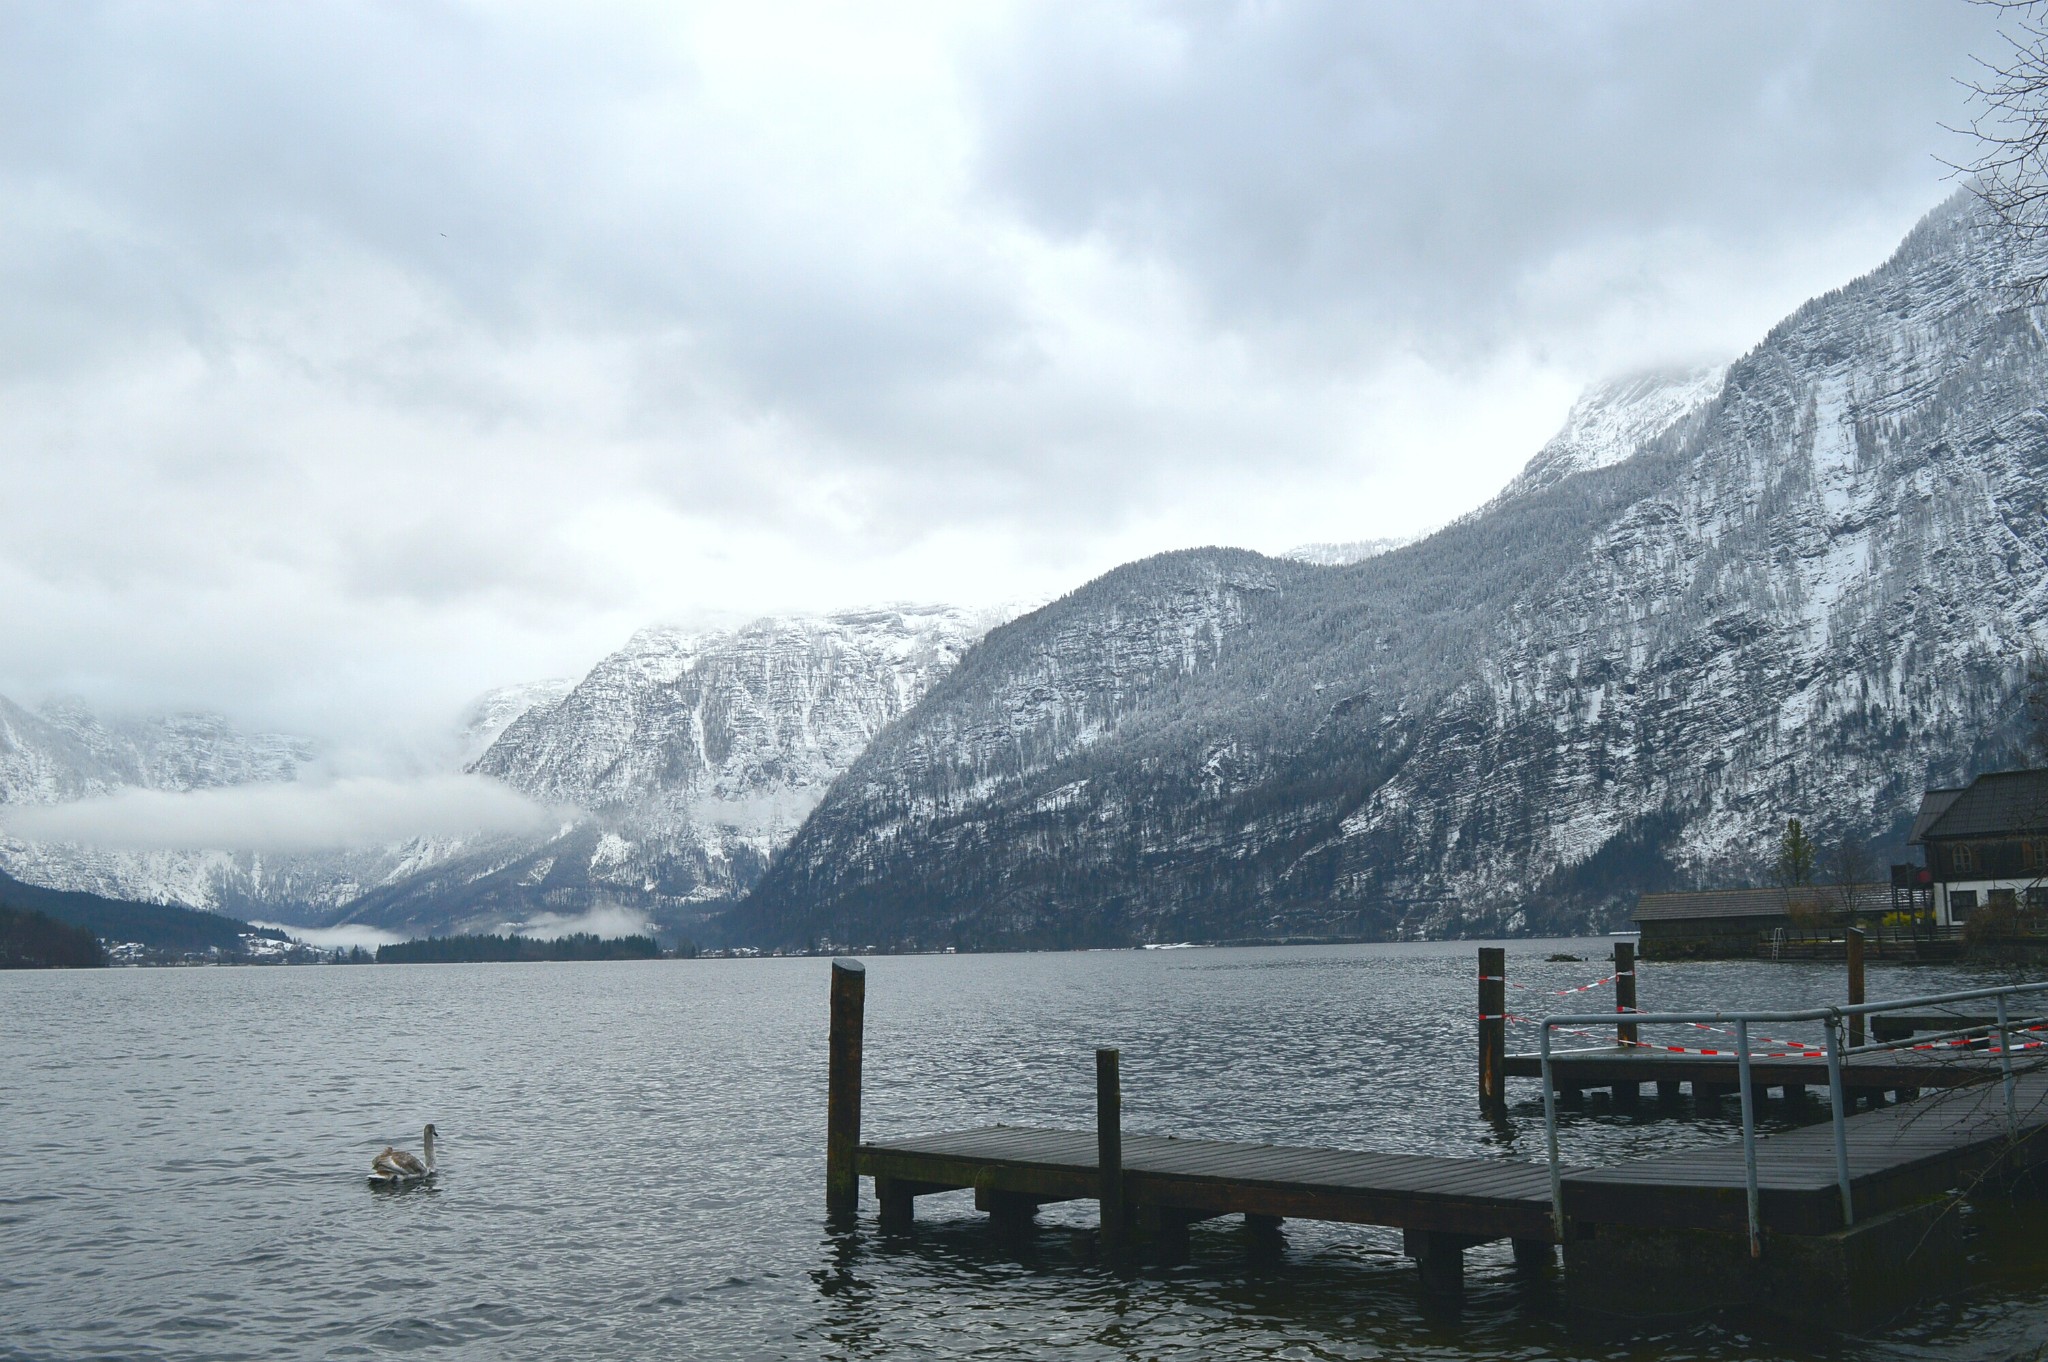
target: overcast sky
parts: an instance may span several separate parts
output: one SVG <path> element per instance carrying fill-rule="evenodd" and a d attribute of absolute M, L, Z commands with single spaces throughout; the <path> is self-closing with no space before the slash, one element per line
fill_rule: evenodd
<path fill-rule="evenodd" d="M 1970 52 L 1992 53 L 1995 16 L 1958 0 L 1907 3 L 958 5 L 88 4 L 21 0 L 0 7 L 0 693 L 26 703 L 68 692 L 104 709 L 200 706 L 366 751 L 419 736 L 488 685 L 581 671 L 640 625 L 910 600 L 976 604 L 1057 594 L 1130 557 L 1207 542 L 1262 548 L 1416 532 L 1484 501 L 1532 454 L 1585 383 L 1642 365 L 1733 357 L 1800 301 L 1869 269 L 1949 190 Z"/>

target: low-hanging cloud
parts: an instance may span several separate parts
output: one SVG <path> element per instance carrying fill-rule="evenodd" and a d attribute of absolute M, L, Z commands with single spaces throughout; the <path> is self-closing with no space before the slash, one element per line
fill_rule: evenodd
<path fill-rule="evenodd" d="M 360 776 L 321 781 L 263 783 L 185 792 L 128 789 L 112 795 L 51 806 L 12 807 L 0 811 L 0 828 L 27 840 L 76 844 L 111 850 L 230 850 L 281 853 L 398 843 L 416 838 L 540 833 L 558 825 L 564 816 L 495 781 L 471 775 L 443 775 L 410 780 Z"/>
<path fill-rule="evenodd" d="M 396 943 L 408 939 L 401 934 L 362 924 L 348 924 L 327 928 L 316 928 L 266 921 L 255 921 L 253 926 L 281 930 L 294 940 L 321 950 L 348 950 L 358 948 L 373 952 L 380 946 Z"/>

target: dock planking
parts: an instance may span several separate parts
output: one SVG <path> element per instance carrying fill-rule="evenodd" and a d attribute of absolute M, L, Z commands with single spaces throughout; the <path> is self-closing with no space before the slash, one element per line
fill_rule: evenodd
<path fill-rule="evenodd" d="M 1188 1221 L 1229 1214 L 1373 1224 L 1445 1236 L 1466 1245 L 1504 1238 L 1546 1244 L 1553 1239 L 1547 1165 L 1508 1159 L 1441 1157 L 1126 1134 L 1123 1138 L 1124 1194 L 1130 1203 Z M 2002 1085 L 1944 1090 L 1911 1102 L 1851 1116 L 1846 1123 L 1852 1198 L 1861 1219 L 1944 1193 L 1998 1163 L 2017 1171 L 2048 1160 L 2048 1072 L 2018 1075 L 2015 1092 L 2022 1140 L 2010 1142 Z M 915 1196 L 972 1188 L 983 1210 L 1096 1197 L 1099 1180 L 1094 1133 L 1018 1126 L 991 1126 L 860 1146 L 859 1172 L 874 1179 L 886 1220 L 907 1223 Z M 1567 1222 L 1740 1230 L 1746 1221 L 1742 1148 L 1735 1143 L 1680 1151 L 1605 1167 L 1566 1169 L 1563 1184 Z M 1843 1226 L 1830 1126 L 1820 1125 L 1763 1137 L 1757 1143 L 1760 1210 L 1766 1229 L 1804 1235 L 1828 1233 Z"/>
<path fill-rule="evenodd" d="M 1963 1187 L 1994 1168 L 2016 1174 L 2048 1160 L 2048 1072 L 2016 1075 L 2015 1102 L 2020 1139 L 2015 1143 L 2008 1127 L 2003 1084 L 1951 1089 L 1851 1117 L 1845 1123 L 1852 1203 L 1860 1221 Z M 1572 1173 L 1563 1180 L 1564 1209 L 1569 1223 L 1735 1230 L 1746 1225 L 1744 1156 L 1739 1142 L 1680 1151 Z M 1821 1125 L 1766 1136 L 1756 1142 L 1760 1219 L 1765 1229 L 1804 1235 L 1827 1234 L 1843 1227 L 1831 1126 Z"/>

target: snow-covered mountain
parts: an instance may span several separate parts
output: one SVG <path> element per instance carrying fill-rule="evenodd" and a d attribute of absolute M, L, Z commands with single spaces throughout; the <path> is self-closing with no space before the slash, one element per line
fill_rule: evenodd
<path fill-rule="evenodd" d="M 1540 491 L 1576 473 L 1609 467 L 1632 457 L 1650 443 L 1702 409 L 1722 390 L 1729 366 L 1718 364 L 1638 372 L 1590 387 L 1573 405 L 1564 424 L 1499 495 L 1502 500 Z"/>
<path fill-rule="evenodd" d="M 1005 610 L 893 607 L 813 618 L 770 618 L 725 631 L 645 630 L 578 681 L 546 681 L 496 689 L 475 702 L 456 734 L 467 769 L 574 812 L 550 837 L 423 838 L 382 847 L 268 856 L 242 851 L 119 851 L 0 838 L 0 867 L 32 883 L 325 925 L 347 921 L 411 931 L 497 930 L 542 914 L 572 915 L 613 904 L 652 913 L 667 926 L 691 923 L 745 891 L 831 783 L 882 727 L 904 713 Z M 243 737 L 219 717 L 184 715 L 107 726 L 72 704 L 29 711 L 0 699 L 0 803 L 54 803 L 135 788 L 182 791 L 261 780 L 292 780 L 313 756 L 311 744 L 272 735 Z"/>
<path fill-rule="evenodd" d="M 817 617 L 773 617 L 725 631 L 644 630 L 566 691 L 498 692 L 479 705 L 480 715 L 520 709 L 469 767 L 548 804 L 581 809 L 586 816 L 546 840 L 482 844 L 365 893 L 344 915 L 347 921 L 408 931 L 440 925 L 491 926 L 539 913 L 573 913 L 607 903 L 652 913 L 667 927 L 683 930 L 745 893 L 835 779 L 882 729 L 910 708 L 1002 614 L 941 607 L 892 607 Z"/>
<path fill-rule="evenodd" d="M 32 711 L 0 696 L 0 804 L 51 804 L 131 787 L 178 791 L 211 788 L 260 780 L 290 780 L 314 756 L 311 744 L 276 734 L 243 735 L 217 714 L 186 713 L 106 723 L 93 716 L 81 702 L 61 698 Z"/>
<path fill-rule="evenodd" d="M 0 696 L 0 869 L 26 882 L 135 900 L 220 909 L 228 898 L 245 903 L 249 886 L 264 879 L 262 860 L 230 851 L 112 850 L 28 841 L 7 833 L 5 806 L 51 805 L 134 789 L 185 792 L 256 782 L 289 782 L 315 756 L 312 743 L 278 734 L 243 735 L 220 715 L 192 713 L 103 721 L 76 700 L 57 700 L 31 710 Z"/>
<path fill-rule="evenodd" d="M 1334 570 L 1233 551 L 1197 550 L 1124 566 L 990 637 L 845 774 L 731 921 L 735 933 L 762 942 L 873 940 L 971 946 L 1349 932 L 1389 935 L 1583 926 L 1612 920 L 1642 888 L 1756 875 L 1788 814 L 1833 838 L 1896 843 L 1921 789 L 2011 758 L 2024 655 L 2048 640 L 2048 351 L 2040 312 L 2016 308 L 2006 289 L 2012 246 L 1960 194 L 1921 223 L 1882 268 L 1797 310 L 1715 383 L 1710 373 L 1594 394 L 1508 495 L 1420 543 Z"/>
<path fill-rule="evenodd" d="M 465 769 L 474 764 L 513 723 L 535 708 L 544 708 L 558 703 L 577 686 L 575 679 L 550 679 L 500 687 L 487 692 L 474 701 L 462 721 L 458 738 L 460 755 L 458 764 Z"/>
<path fill-rule="evenodd" d="M 1401 547 L 1415 541 L 1407 537 L 1390 537 L 1356 541 L 1306 543 L 1289 550 L 1280 556 L 1295 561 L 1318 566 L 1334 567 L 1347 566 Z"/>

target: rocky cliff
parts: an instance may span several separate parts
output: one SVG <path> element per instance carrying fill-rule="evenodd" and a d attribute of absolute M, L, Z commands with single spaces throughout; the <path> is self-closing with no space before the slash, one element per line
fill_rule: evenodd
<path fill-rule="evenodd" d="M 1924 782 L 1949 780 L 2010 753 L 2021 659 L 2048 636 L 2048 358 L 2037 315 L 2010 302 L 2008 246 L 1958 197 L 1923 221 L 1881 269 L 1796 311 L 1720 377 L 1651 385 L 1671 400 L 1595 453 L 1555 444 L 1494 504 L 1422 542 L 1346 566 L 1317 567 L 1225 550 L 1197 550 L 1127 566 L 994 633 L 851 767 L 729 923 L 734 933 L 766 943 L 1062 944 L 1346 932 L 1381 936 L 1606 925 L 1645 887 L 1753 875 L 1787 814 L 1860 846 L 1893 838 Z"/>
<path fill-rule="evenodd" d="M 489 724 L 510 707 L 519 711 L 468 767 L 548 804 L 578 811 L 552 838 L 479 842 L 362 892 L 341 920 L 411 932 L 444 926 L 488 929 L 542 914 L 573 915 L 604 904 L 646 913 L 671 932 L 688 933 L 746 891 L 836 778 L 881 730 L 913 706 L 998 616 L 944 607 L 896 607 L 824 616 L 767 618 L 728 632 L 649 628 L 559 694 L 527 689 L 481 703 L 475 727 Z"/>

